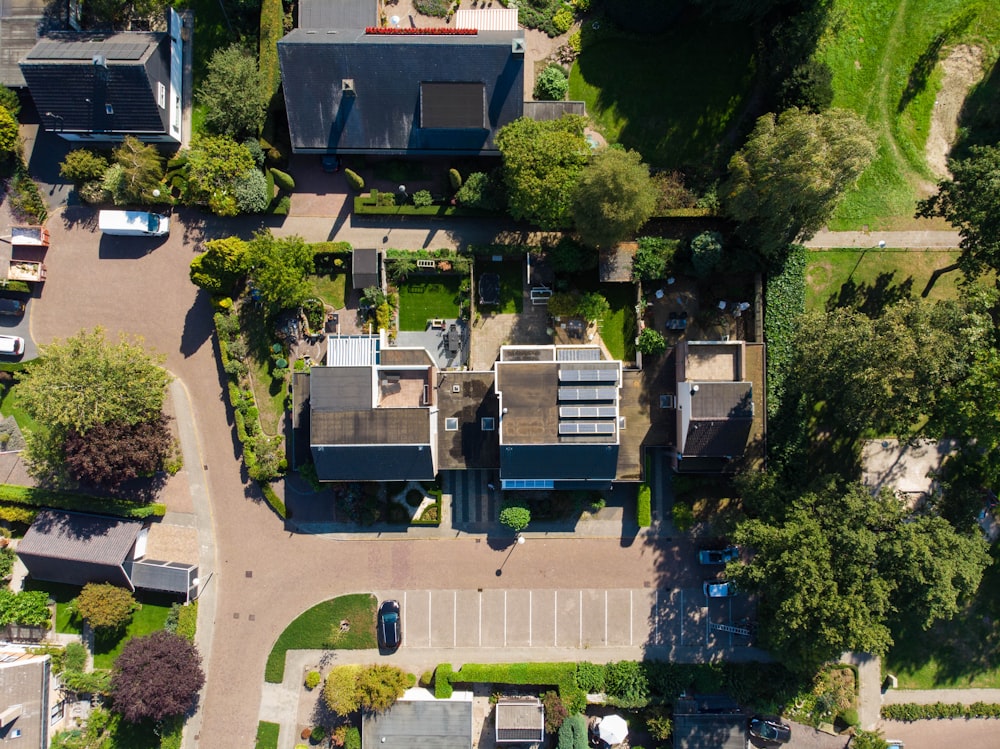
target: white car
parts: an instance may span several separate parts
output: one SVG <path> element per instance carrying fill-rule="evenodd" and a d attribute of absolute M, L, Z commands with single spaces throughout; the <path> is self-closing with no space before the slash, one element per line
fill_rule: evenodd
<path fill-rule="evenodd" d="M 14 356 L 21 355 L 24 350 L 24 339 L 18 336 L 0 335 L 0 355 L 10 355 Z"/>
<path fill-rule="evenodd" d="M 732 582 L 726 581 L 705 581 L 703 585 L 703 590 L 707 598 L 723 598 L 733 596 L 737 593 L 735 586 Z"/>

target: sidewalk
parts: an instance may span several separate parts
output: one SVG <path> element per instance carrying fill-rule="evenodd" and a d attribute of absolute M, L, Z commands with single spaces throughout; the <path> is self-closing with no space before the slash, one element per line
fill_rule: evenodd
<path fill-rule="evenodd" d="M 968 705 L 977 702 L 982 702 L 992 704 L 1000 704 L 1000 689 L 942 689 L 924 690 L 890 689 L 885 691 L 882 695 L 882 704 L 898 704 L 907 703 L 924 704 L 943 703 Z"/>
<path fill-rule="evenodd" d="M 896 249 L 958 249 L 961 237 L 957 231 L 926 230 L 922 231 L 884 231 L 862 232 L 838 232 L 822 230 L 810 240 L 802 243 L 809 249 L 838 249 L 842 248 L 877 249 L 880 242 L 885 242 L 885 247 Z"/>

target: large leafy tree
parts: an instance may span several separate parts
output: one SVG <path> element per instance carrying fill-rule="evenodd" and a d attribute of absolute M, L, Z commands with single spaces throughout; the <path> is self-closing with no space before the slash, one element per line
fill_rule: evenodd
<path fill-rule="evenodd" d="M 204 684 L 204 674 L 201 667 L 201 658 L 193 643 L 176 634 L 161 630 L 150 635 L 129 640 L 114 663 L 111 684 L 111 691 L 115 709 L 128 721 L 136 723 L 147 719 L 157 721 L 186 712 L 191 706 L 195 696 Z"/>
<path fill-rule="evenodd" d="M 161 415 L 153 419 L 135 424 L 114 421 L 96 425 L 83 433 L 70 429 L 63 444 L 66 468 L 71 477 L 80 482 L 113 488 L 133 479 L 151 476 L 162 468 L 173 443 L 166 416 Z"/>
<path fill-rule="evenodd" d="M 155 203 L 160 199 L 153 193 L 161 187 L 163 175 L 163 160 L 155 146 L 143 143 L 133 136 L 126 136 L 113 153 L 114 162 L 121 166 L 121 180 L 116 191 L 115 202 L 119 204 L 134 203 Z"/>
<path fill-rule="evenodd" d="M 607 147 L 595 154 L 592 161 L 581 173 L 573 198 L 573 214 L 577 231 L 585 244 L 598 248 L 607 248 L 635 233 L 652 215 L 656 208 L 659 193 L 649 174 L 649 167 L 643 163 L 639 152 Z"/>
<path fill-rule="evenodd" d="M 238 214 L 238 206 L 233 185 L 240 177 L 256 167 L 254 156 L 246 145 L 223 136 L 195 136 L 188 154 L 186 193 L 185 197 L 192 202 L 207 205 L 216 215 L 229 216 Z"/>
<path fill-rule="evenodd" d="M 305 278 L 315 270 L 313 249 L 299 236 L 276 238 L 268 231 L 258 232 L 247 245 L 246 262 L 249 272 L 250 282 L 271 314 L 296 306 L 304 300 L 309 292 L 309 286 Z"/>
<path fill-rule="evenodd" d="M 1000 157 L 1000 146 L 973 146 L 967 158 L 948 162 L 952 178 L 939 183 L 937 193 L 918 204 L 917 217 L 944 217 L 959 230 L 961 254 L 958 264 L 968 276 L 978 275 L 989 269 L 1000 270 Z"/>
<path fill-rule="evenodd" d="M 206 109 L 205 125 L 213 132 L 239 140 L 248 137 L 257 137 L 264 121 L 266 103 L 263 96 L 261 75 L 255 57 L 239 44 L 234 44 L 215 51 L 209 61 L 206 75 L 197 92 L 198 100 Z"/>
<path fill-rule="evenodd" d="M 540 121 L 522 117 L 503 127 L 496 135 L 495 142 L 502 155 L 502 173 L 508 193 L 509 212 L 515 219 L 532 221 L 545 230 L 568 228 L 572 220 L 571 209 L 574 192 L 580 175 L 589 160 L 590 150 L 583 134 L 585 121 L 581 116 L 564 115 L 560 120 Z"/>
<path fill-rule="evenodd" d="M 105 583 L 87 583 L 75 600 L 75 611 L 94 628 L 100 630 L 115 630 L 123 628 L 131 619 L 138 605 L 133 595 L 128 589 Z"/>
<path fill-rule="evenodd" d="M 964 597 L 973 594 L 989 561 L 986 542 L 978 535 L 961 535 L 941 517 L 909 518 L 900 502 L 888 490 L 875 496 L 861 484 L 839 485 L 832 481 L 816 490 L 793 498 L 775 513 L 776 504 L 765 498 L 760 504 L 773 510 L 739 525 L 733 540 L 755 550 L 751 559 L 730 564 L 726 571 L 741 589 L 759 594 L 762 643 L 795 669 L 808 671 L 848 650 L 884 654 L 892 643 L 892 625 L 913 621 L 925 629 L 939 619 L 955 616 Z M 747 497 L 748 506 L 754 508 L 755 498 Z"/>
<path fill-rule="evenodd" d="M 233 293 L 237 285 L 246 273 L 247 243 L 236 236 L 208 241 L 205 245 L 205 251 L 194 258 L 190 265 L 190 278 L 194 284 L 214 294 L 229 295 Z"/>
<path fill-rule="evenodd" d="M 860 175 L 871 162 L 876 152 L 874 135 L 870 127 L 855 113 L 844 110 L 831 110 L 817 114 L 793 108 L 778 115 L 768 114 L 760 118 L 745 145 L 730 160 L 728 177 L 721 189 L 724 210 L 740 224 L 738 232 L 768 260 L 780 260 L 790 243 L 812 237 L 828 219 L 842 194 Z"/>

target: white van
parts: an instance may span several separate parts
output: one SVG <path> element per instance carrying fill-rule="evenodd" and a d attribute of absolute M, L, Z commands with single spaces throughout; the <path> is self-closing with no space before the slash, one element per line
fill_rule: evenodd
<path fill-rule="evenodd" d="M 24 339 L 18 336 L 0 335 L 0 355 L 19 355 L 23 353 L 24 349 Z"/>
<path fill-rule="evenodd" d="M 125 236 L 164 236 L 169 234 L 169 217 L 160 214 L 137 211 L 101 210 L 99 214 L 99 227 L 103 234 Z"/>

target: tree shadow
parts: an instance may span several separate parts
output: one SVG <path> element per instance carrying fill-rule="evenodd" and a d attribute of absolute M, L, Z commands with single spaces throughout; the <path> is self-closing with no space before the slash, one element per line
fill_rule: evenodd
<path fill-rule="evenodd" d="M 913 285 L 913 277 L 894 284 L 895 271 L 879 273 L 873 283 L 857 282 L 850 278 L 840 287 L 839 291 L 828 299 L 825 306 L 827 312 L 840 308 L 853 308 L 873 318 L 879 317 L 887 307 L 912 297 Z"/>
<path fill-rule="evenodd" d="M 939 278 L 946 273 L 947 273 L 960 269 L 958 262 L 944 267 L 934 270 L 921 293 L 921 298 L 927 298 Z"/>
<path fill-rule="evenodd" d="M 952 158 L 960 159 L 968 156 L 972 146 L 993 145 L 1000 141 L 1000 61 L 998 61 L 986 77 L 970 91 L 960 111 L 958 125 L 958 138 L 951 152 Z"/>
<path fill-rule="evenodd" d="M 974 12 L 968 11 L 957 18 L 931 40 L 928 46 L 921 54 L 912 67 L 905 87 L 897 106 L 897 113 L 902 113 L 911 102 L 921 93 L 925 90 L 930 77 L 939 61 L 945 45 L 967 29 L 974 18 Z"/>

